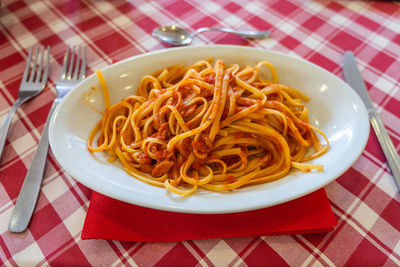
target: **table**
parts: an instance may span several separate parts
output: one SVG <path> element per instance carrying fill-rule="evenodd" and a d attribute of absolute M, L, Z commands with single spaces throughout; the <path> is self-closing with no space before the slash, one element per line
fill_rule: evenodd
<path fill-rule="evenodd" d="M 37 43 L 51 46 L 51 71 L 48 86 L 41 94 L 21 107 L 13 120 L 0 167 L 0 264 L 18 266 L 45 265 L 64 265 L 85 266 L 90 265 L 137 266 L 167 265 L 254 266 L 264 265 L 361 266 L 400 266 L 400 198 L 375 135 L 372 131 L 366 149 L 350 169 L 325 188 L 338 224 L 333 232 L 326 234 L 233 238 L 161 243 L 150 243 L 95 240 L 81 240 L 82 227 L 92 191 L 78 183 L 59 166 L 53 156 L 49 154 L 42 189 L 29 230 L 21 234 L 8 233 L 7 228 L 19 191 L 31 162 L 55 93 L 55 85 L 67 45 L 88 45 L 89 73 L 117 60 L 166 47 L 151 36 L 152 29 L 160 25 L 176 24 L 191 30 L 205 26 L 219 26 L 259 30 L 271 29 L 272 38 L 259 41 L 248 41 L 234 35 L 211 33 L 199 35 L 193 45 L 216 44 L 232 44 L 258 47 L 298 55 L 320 66 L 342 78 L 341 65 L 343 52 L 350 49 L 354 52 L 372 99 L 398 151 L 400 147 L 400 6 L 398 2 L 290 0 L 256 1 L 196 1 L 192 0 L 132 1 L 66 1 L 27 1 L 5 0 L 0 11 L 0 123 L 16 99 L 27 56 L 27 47 Z"/>

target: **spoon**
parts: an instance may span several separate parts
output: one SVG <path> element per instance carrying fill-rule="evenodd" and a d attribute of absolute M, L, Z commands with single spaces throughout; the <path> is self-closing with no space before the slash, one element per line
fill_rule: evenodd
<path fill-rule="evenodd" d="M 157 28 L 153 30 L 152 35 L 156 38 L 166 43 L 177 46 L 182 45 L 187 45 L 191 43 L 195 35 L 203 32 L 210 31 L 217 31 L 230 33 L 234 34 L 248 38 L 256 39 L 260 39 L 271 36 L 269 31 L 245 31 L 235 30 L 227 28 L 207 28 L 209 27 L 200 28 L 195 31 L 191 33 L 186 30 L 175 25 L 170 26 L 165 26 Z"/>

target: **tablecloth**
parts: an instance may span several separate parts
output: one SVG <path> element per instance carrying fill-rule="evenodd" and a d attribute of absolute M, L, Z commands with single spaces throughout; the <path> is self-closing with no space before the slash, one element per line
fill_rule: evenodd
<path fill-rule="evenodd" d="M 67 45 L 88 45 L 89 72 L 128 57 L 168 47 L 152 37 L 151 32 L 156 26 L 175 24 L 191 30 L 207 26 L 229 27 L 247 30 L 272 30 L 271 38 L 262 40 L 246 40 L 234 35 L 215 33 L 204 33 L 195 38 L 193 45 L 216 44 L 230 44 L 250 46 L 297 55 L 314 63 L 342 78 L 341 65 L 343 52 L 350 49 L 354 52 L 371 97 L 398 151 L 400 150 L 400 3 L 390 1 L 328 1 L 306 0 L 238 1 L 221 0 L 217 1 L 171 0 L 149 1 L 108 1 L 98 0 L 68 1 L 33 0 L 29 1 L 3 0 L 0 9 L 0 123 L 16 100 L 29 46 L 38 43 L 51 46 L 51 72 L 47 88 L 41 94 L 18 109 L 12 123 L 0 165 L 0 265 L 21 266 L 43 265 L 86 266 L 90 265 L 137 266 L 256 266 L 264 265 L 288 266 L 400 266 L 400 215 L 399 194 L 375 135 L 372 131 L 365 150 L 351 168 L 325 188 L 338 224 L 333 232 L 326 234 L 270 236 L 196 240 L 160 243 L 107 241 L 103 240 L 81 240 L 81 232 L 91 193 L 89 189 L 79 183 L 59 166 L 54 157 L 49 154 L 42 187 L 34 215 L 28 230 L 22 234 L 8 233 L 7 227 L 20 189 L 35 152 L 52 101 L 55 97 L 55 85 Z"/>

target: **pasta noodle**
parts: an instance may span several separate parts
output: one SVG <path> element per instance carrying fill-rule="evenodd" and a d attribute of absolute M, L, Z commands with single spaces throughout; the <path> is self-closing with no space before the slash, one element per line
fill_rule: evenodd
<path fill-rule="evenodd" d="M 102 118 L 90 133 L 87 144 L 89 152 L 107 151 L 110 163 L 118 159 L 129 174 L 144 182 L 161 187 L 179 195 L 190 195 L 199 188 L 217 191 L 233 190 L 244 186 L 263 183 L 278 179 L 286 175 L 293 168 L 308 172 L 312 170 L 321 171 L 324 166 L 306 163 L 328 151 L 329 142 L 325 134 L 308 122 L 308 110 L 304 103 L 309 97 L 288 86 L 278 83 L 278 76 L 273 65 L 265 61 L 260 62 L 254 67 L 249 66 L 241 67 L 237 64 L 225 65 L 223 61 L 202 60 L 190 66 L 176 65 L 165 68 L 142 78 L 135 94 L 127 97 L 111 106 L 106 83 L 100 71 L 96 71 L 105 100 L 106 107 Z M 323 145 L 320 141 L 319 136 L 326 140 Z M 265 79 L 262 74 L 270 78 Z"/>

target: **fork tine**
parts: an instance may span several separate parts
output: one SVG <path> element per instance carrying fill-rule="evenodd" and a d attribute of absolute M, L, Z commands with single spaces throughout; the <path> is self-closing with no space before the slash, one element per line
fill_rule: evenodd
<path fill-rule="evenodd" d="M 29 79 L 28 83 L 29 82 L 33 82 L 33 78 L 35 75 L 37 62 L 38 60 L 38 56 L 39 48 L 37 45 L 35 48 L 35 57 L 33 61 L 31 62 L 33 63 L 32 70 L 29 76 L 30 76 Z"/>
<path fill-rule="evenodd" d="M 83 49 L 83 54 L 81 67 L 80 72 L 80 78 L 78 79 L 84 79 L 86 76 L 86 67 L 87 69 L 86 62 L 86 46 L 84 46 Z"/>
<path fill-rule="evenodd" d="M 77 47 L 76 56 L 76 61 L 74 70 L 73 79 L 77 80 L 78 79 L 78 75 L 80 59 L 81 47 L 79 46 Z"/>
<path fill-rule="evenodd" d="M 45 65 L 46 64 L 43 75 L 42 82 L 42 83 L 46 81 L 47 81 L 49 72 L 49 66 L 50 50 L 50 46 L 47 46 L 46 52 L 47 51 L 46 61 Z"/>
<path fill-rule="evenodd" d="M 27 61 L 24 73 L 22 80 L 23 82 L 27 81 L 29 71 L 30 67 L 31 60 L 32 56 L 32 45 L 29 49 L 29 52 Z"/>
<path fill-rule="evenodd" d="M 68 69 L 67 78 L 68 79 L 70 80 L 72 77 L 72 72 L 74 60 L 75 54 L 75 46 L 73 46 L 71 50 L 71 54 L 70 61 Z"/>
<path fill-rule="evenodd" d="M 60 79 L 65 79 L 67 74 L 67 68 L 69 59 L 70 47 L 67 47 L 67 50 L 63 60 L 63 64 L 60 76 Z"/>
<path fill-rule="evenodd" d="M 40 46 L 41 48 L 40 55 L 40 59 L 38 63 L 39 63 L 39 67 L 36 73 L 35 83 L 37 82 L 38 84 L 41 80 L 40 79 L 42 75 L 43 62 L 44 56 L 44 46 Z"/>

